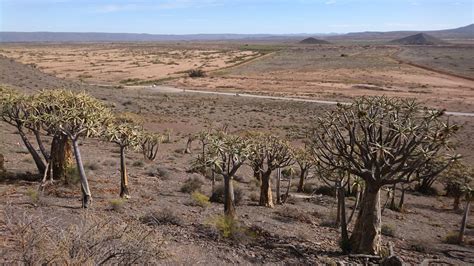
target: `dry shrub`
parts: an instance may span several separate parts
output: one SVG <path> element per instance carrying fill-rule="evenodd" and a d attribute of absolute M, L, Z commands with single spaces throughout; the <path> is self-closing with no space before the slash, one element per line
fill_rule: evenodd
<path fill-rule="evenodd" d="M 219 185 L 215 187 L 214 191 L 211 196 L 210 199 L 211 202 L 220 203 L 224 203 L 224 192 L 225 188 L 224 185 Z M 240 205 L 243 199 L 244 195 L 244 194 L 243 190 L 236 186 L 234 186 L 234 201 L 235 205 Z"/>
<path fill-rule="evenodd" d="M 201 178 L 197 177 L 193 177 L 187 179 L 181 188 L 180 191 L 184 193 L 192 193 L 196 191 L 200 191 L 201 188 L 204 183 Z"/>
<path fill-rule="evenodd" d="M 175 214 L 171 209 L 166 208 L 162 210 L 157 212 L 152 212 L 145 215 L 140 218 L 140 221 L 145 224 L 149 226 L 170 225 L 175 225 L 179 226 L 183 224 L 183 223 L 180 217 Z"/>
<path fill-rule="evenodd" d="M 295 208 L 285 207 L 275 212 L 280 217 L 284 218 L 291 221 L 298 221 L 304 223 L 312 224 L 313 223 L 314 217 L 309 214 L 306 213 Z"/>
<path fill-rule="evenodd" d="M 199 192 L 195 191 L 196 192 L 193 192 L 191 196 L 193 200 L 192 205 L 198 206 L 204 208 L 209 207 L 211 204 L 209 200 L 209 197 Z"/>
<path fill-rule="evenodd" d="M 100 216 L 96 214 L 86 213 L 79 219 L 78 223 L 65 226 L 63 222 L 57 219 L 48 219 L 42 216 L 33 216 L 25 213 L 19 214 L 14 212 L 11 208 L 7 208 L 4 212 L 5 219 L 0 224 L 1 229 L 0 238 L 10 240 L 5 242 L 0 255 L 3 259 L 3 263 L 10 264 L 41 265 L 45 264 L 60 265 L 85 265 L 108 264 L 119 265 L 142 264 L 157 264 L 164 256 L 162 249 L 162 241 L 150 230 L 136 221 L 124 221 L 114 217 Z"/>

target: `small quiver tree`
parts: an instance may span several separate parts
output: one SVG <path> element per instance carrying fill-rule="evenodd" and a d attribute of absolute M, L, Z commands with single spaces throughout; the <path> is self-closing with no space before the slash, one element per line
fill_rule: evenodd
<path fill-rule="evenodd" d="M 41 101 L 40 109 L 45 111 L 38 117 L 47 131 L 56 134 L 64 134 L 71 140 L 78 170 L 80 176 L 82 195 L 82 208 L 88 208 L 91 202 L 92 198 L 79 147 L 79 139 L 87 137 L 97 137 L 101 136 L 112 117 L 111 111 L 103 103 L 84 92 L 80 93 L 76 93 L 66 90 L 49 90 L 47 91 L 42 91 L 39 96 L 46 100 Z"/>
<path fill-rule="evenodd" d="M 320 162 L 328 167 L 338 168 L 364 180 L 365 184 L 365 189 L 360 208 L 350 240 L 350 248 L 354 253 L 378 254 L 380 250 L 381 220 L 381 213 L 379 193 L 382 186 L 412 182 L 414 172 L 427 162 L 434 159 L 449 148 L 449 140 L 460 127 L 443 122 L 443 112 L 430 110 L 422 107 L 415 101 L 395 98 L 379 97 L 364 97 L 356 99 L 351 105 L 338 105 L 335 110 L 318 119 L 317 128 L 312 137 L 317 157 Z"/>
<path fill-rule="evenodd" d="M 105 132 L 105 135 L 108 141 L 110 141 L 118 145 L 120 149 L 120 170 L 121 176 L 120 197 L 125 198 L 130 198 L 129 186 L 129 181 L 126 164 L 126 155 L 125 153 L 127 149 L 134 149 L 136 150 L 140 148 L 142 143 L 141 142 L 143 133 L 143 129 L 141 126 L 134 124 L 131 120 L 124 117 L 119 116 L 114 119 L 114 122 L 109 124 Z"/>
<path fill-rule="evenodd" d="M 314 165 L 314 160 L 309 150 L 305 147 L 306 148 L 297 148 L 294 153 L 295 161 L 299 168 L 299 181 L 298 185 L 297 192 L 303 192 L 305 181 L 307 178 L 310 170 Z"/>
<path fill-rule="evenodd" d="M 163 141 L 163 136 L 157 133 L 145 132 L 141 135 L 140 143 L 141 147 L 141 150 L 146 160 L 153 161 L 155 160 L 158 153 L 159 145 L 164 142 Z"/>
<path fill-rule="evenodd" d="M 254 171 L 258 170 L 260 173 L 261 182 L 260 183 L 260 198 L 259 205 L 273 208 L 274 206 L 271 185 L 271 175 L 274 170 L 292 165 L 294 163 L 293 158 L 293 153 L 291 147 L 287 141 L 282 140 L 275 136 L 262 134 L 260 135 L 254 135 L 251 140 L 251 150 L 249 160 Z"/>

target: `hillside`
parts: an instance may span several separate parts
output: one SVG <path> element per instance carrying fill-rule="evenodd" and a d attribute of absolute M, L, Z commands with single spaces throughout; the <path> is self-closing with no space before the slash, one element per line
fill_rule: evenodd
<path fill-rule="evenodd" d="M 301 44 L 330 44 L 330 42 L 323 40 L 317 39 L 312 37 L 308 37 L 310 38 L 307 38 L 299 42 Z"/>
<path fill-rule="evenodd" d="M 423 33 L 418 33 L 420 34 L 417 34 L 402 38 L 390 41 L 391 44 L 410 45 L 440 45 L 448 43 L 437 38 L 427 34 Z"/>

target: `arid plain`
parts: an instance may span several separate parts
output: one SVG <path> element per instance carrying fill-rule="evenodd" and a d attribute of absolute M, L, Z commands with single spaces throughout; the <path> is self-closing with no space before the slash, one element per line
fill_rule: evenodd
<path fill-rule="evenodd" d="M 99 221 L 111 219 L 118 223 L 130 223 L 150 231 L 163 253 L 160 262 L 209 264 L 232 263 L 298 263 L 303 264 L 347 262 L 365 262 L 361 259 L 343 254 L 338 247 L 339 231 L 328 222 L 334 218 L 336 199 L 325 194 L 309 198 L 291 188 L 293 197 L 284 205 L 278 205 L 273 209 L 257 206 L 257 187 L 248 166 L 239 172 L 238 187 L 244 196 L 237 207 L 240 222 L 253 233 L 238 239 L 223 238 L 212 226 L 212 218 L 222 212 L 222 204 L 214 203 L 207 207 L 197 206 L 190 195 L 179 190 L 190 177 L 203 179 L 202 193 L 210 195 L 210 181 L 187 172 L 200 147 L 196 143 L 191 154 L 183 153 L 189 135 L 203 129 L 220 128 L 226 125 L 231 132 L 254 130 L 269 132 L 287 138 L 296 146 L 300 145 L 306 131 L 315 125 L 317 117 L 335 107 L 330 104 L 244 97 L 238 95 L 248 94 L 316 100 L 350 102 L 354 97 L 383 95 L 416 99 L 431 108 L 463 113 L 449 116 L 449 121 L 462 126 L 457 138 L 458 149 L 467 164 L 474 164 L 474 45 L 463 44 L 428 47 L 354 44 L 304 45 L 287 42 L 273 43 L 213 42 L 183 43 L 1 44 L 0 49 L 0 83 L 30 94 L 41 89 L 64 88 L 76 91 L 85 91 L 104 101 L 116 111 L 134 113 L 143 118 L 145 128 L 169 135 L 170 140 L 161 145 L 156 162 L 147 162 L 140 153 L 129 153 L 132 198 L 116 209 L 110 203 L 118 198 L 120 179 L 117 148 L 108 143 L 89 139 L 83 140 L 84 159 L 94 196 L 93 207 L 85 213 L 80 207 L 78 185 L 51 185 L 38 200 L 33 200 L 30 191 L 37 188 L 37 182 L 8 178 L 0 182 L 1 208 L 4 214 L 0 221 L 0 246 L 4 263 L 24 255 L 16 246 L 34 240 L 35 227 L 26 233 L 14 231 L 15 221 L 25 217 L 46 226 L 76 224 L 89 214 Z M 443 243 L 445 236 L 458 229 L 461 213 L 451 210 L 452 199 L 443 196 L 443 185 L 436 184 L 440 195 L 426 196 L 413 191 L 407 191 L 405 212 L 397 212 L 386 208 L 382 217 L 383 222 L 394 230 L 383 237 L 383 244 L 393 243 L 396 252 L 408 263 L 420 263 L 426 259 L 455 264 L 474 263 L 473 246 L 460 246 Z M 13 127 L 0 122 L 0 153 L 4 154 L 6 170 L 19 175 L 36 170 Z M 139 222 L 149 213 L 158 213 L 167 218 L 161 223 L 149 226 Z M 204 77 L 190 78 L 187 71 L 198 68 L 204 71 Z M 197 93 L 192 90 L 235 93 L 234 96 Z M 317 187 L 323 184 L 316 178 L 308 178 L 307 183 Z M 471 240 L 474 236 L 472 221 L 468 226 L 467 237 Z M 352 206 L 354 199 L 348 198 L 347 205 Z M 388 197 L 384 191 L 382 202 Z"/>

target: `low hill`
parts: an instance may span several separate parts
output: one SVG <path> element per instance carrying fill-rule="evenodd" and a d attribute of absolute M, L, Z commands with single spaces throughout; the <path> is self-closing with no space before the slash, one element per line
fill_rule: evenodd
<path fill-rule="evenodd" d="M 430 35 L 424 33 L 421 33 L 417 34 L 402 38 L 390 41 L 391 44 L 410 45 L 437 45 L 446 44 L 446 42 Z"/>
<path fill-rule="evenodd" d="M 312 37 L 308 37 L 310 38 L 307 38 L 299 42 L 301 44 L 330 44 L 330 42 L 323 40 L 317 39 Z"/>

